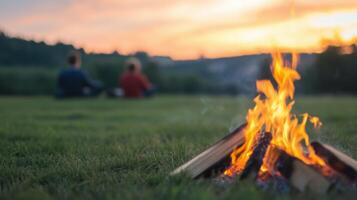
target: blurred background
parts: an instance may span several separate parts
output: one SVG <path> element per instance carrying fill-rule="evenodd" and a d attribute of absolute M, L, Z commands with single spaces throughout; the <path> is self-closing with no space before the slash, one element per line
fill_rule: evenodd
<path fill-rule="evenodd" d="M 123 70 L 123 64 L 127 58 L 134 56 L 140 59 L 143 65 L 143 71 L 158 88 L 158 93 L 173 94 L 204 94 L 253 95 L 255 91 L 255 79 L 269 78 L 270 52 L 280 48 L 285 52 L 295 51 L 301 53 L 299 70 L 302 75 L 302 80 L 297 82 L 297 93 L 302 94 L 357 94 L 357 50 L 356 46 L 357 26 L 357 2 L 353 0 L 286 1 L 278 0 L 269 1 L 259 0 L 240 2 L 233 0 L 184 1 L 152 0 L 125 0 L 117 1 L 81 0 L 77 1 L 69 0 L 54 1 L 36 0 L 31 1 L 15 0 L 11 1 L 0 1 L 0 95 L 53 95 L 56 83 L 56 76 L 61 69 L 67 67 L 66 58 L 69 51 L 76 49 L 82 53 L 83 66 L 94 78 L 103 82 L 105 88 L 118 87 L 118 76 Z"/>

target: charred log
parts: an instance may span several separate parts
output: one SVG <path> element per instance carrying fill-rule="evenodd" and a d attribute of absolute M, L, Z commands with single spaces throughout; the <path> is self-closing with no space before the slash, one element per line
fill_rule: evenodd
<path fill-rule="evenodd" d="M 241 180 L 243 180 L 249 177 L 250 177 L 255 180 L 256 180 L 257 177 L 261 167 L 263 163 L 264 156 L 267 150 L 269 145 L 272 138 L 271 134 L 267 132 L 261 132 L 260 136 L 252 154 L 247 162 L 243 171 L 240 177 Z"/>
<path fill-rule="evenodd" d="M 333 147 L 326 144 L 322 144 L 318 142 L 312 142 L 311 144 L 314 149 L 316 154 L 326 162 L 330 167 L 336 171 L 341 174 L 350 181 L 355 182 L 357 181 L 357 161 L 354 160 L 348 156 L 334 148 Z"/>
<path fill-rule="evenodd" d="M 258 176 L 260 177 L 256 180 L 257 185 L 264 190 L 269 190 L 271 189 L 280 193 L 286 193 L 291 191 L 290 186 L 290 182 L 289 184 L 288 180 L 281 176 L 276 174 L 272 175 L 268 172 L 265 173 Z"/>

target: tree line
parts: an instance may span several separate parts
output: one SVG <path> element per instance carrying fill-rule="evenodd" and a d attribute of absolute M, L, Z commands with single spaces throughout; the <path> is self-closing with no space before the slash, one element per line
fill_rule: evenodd
<path fill-rule="evenodd" d="M 131 56 L 138 57 L 143 64 L 143 71 L 158 88 L 161 93 L 200 94 L 230 94 L 234 95 L 243 93 L 237 85 L 229 83 L 224 80 L 224 76 L 218 79 L 215 73 L 208 70 L 208 63 L 203 60 L 193 61 L 187 62 L 185 67 L 186 71 L 179 67 L 172 67 L 162 66 L 153 59 L 146 52 L 138 52 L 132 55 L 122 55 L 117 52 L 106 54 L 100 54 L 88 53 L 81 49 L 77 49 L 82 53 L 84 69 L 88 71 L 93 77 L 102 81 L 107 88 L 118 87 L 118 77 L 124 70 L 123 65 L 126 59 Z M 0 94 L 7 95 L 25 95 L 52 94 L 56 84 L 56 75 L 60 69 L 66 67 L 66 58 L 69 51 L 77 48 L 72 45 L 61 43 L 50 45 L 43 42 L 30 41 L 19 38 L 11 37 L 0 31 Z M 309 66 L 302 68 L 298 68 L 303 77 L 301 81 L 297 82 L 297 92 L 302 93 L 333 94 L 337 93 L 342 94 L 357 94 L 357 49 L 356 45 L 346 47 L 330 46 L 324 52 L 317 54 L 314 62 Z M 270 60 L 265 60 L 259 68 L 259 76 L 254 78 L 262 79 L 270 76 L 269 66 Z M 188 68 L 193 70 L 187 71 Z"/>

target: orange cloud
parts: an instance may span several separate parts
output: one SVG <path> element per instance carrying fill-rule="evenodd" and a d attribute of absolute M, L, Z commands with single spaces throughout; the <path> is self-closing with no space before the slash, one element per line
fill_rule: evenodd
<path fill-rule="evenodd" d="M 253 0 L 247 1 L 225 0 L 194 0 L 189 2 L 181 0 L 77 0 L 56 10 L 43 8 L 38 10 L 23 17 L 14 16 L 8 21 L 0 21 L 0 25 L 10 32 L 37 39 L 44 39 L 49 42 L 55 42 L 59 40 L 73 43 L 78 46 L 82 46 L 91 51 L 103 51 L 107 52 L 118 50 L 124 53 L 128 53 L 138 50 L 145 50 L 152 54 L 170 55 L 175 58 L 195 58 L 203 53 L 210 57 L 224 56 L 269 51 L 273 48 L 296 49 L 303 51 L 319 51 L 322 47 L 320 39 L 330 37 L 337 28 L 345 39 L 357 35 L 356 15 L 357 5 L 356 0 L 322 0 L 310 1 L 306 0 L 294 1 L 295 17 L 291 17 L 292 1 L 280 0 Z"/>

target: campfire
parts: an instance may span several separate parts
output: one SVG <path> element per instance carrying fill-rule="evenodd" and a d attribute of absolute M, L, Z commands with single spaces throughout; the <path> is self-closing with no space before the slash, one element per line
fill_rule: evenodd
<path fill-rule="evenodd" d="M 294 103 L 295 81 L 301 78 L 296 69 L 298 65 L 298 54 L 292 54 L 290 62 L 285 60 L 281 53 L 277 52 L 272 54 L 271 70 L 274 81 L 266 80 L 258 80 L 256 84 L 259 95 L 254 98 L 255 106 L 247 112 L 246 123 L 233 131 L 225 137 L 195 157 L 172 172 L 173 175 L 184 172 L 193 178 L 206 177 L 212 177 L 222 179 L 252 180 L 261 186 L 274 185 L 284 185 L 295 190 L 301 191 L 310 190 L 321 193 L 337 188 L 354 188 L 357 180 L 357 162 L 343 153 L 329 145 L 311 141 L 305 127 L 310 123 L 316 128 L 322 126 L 319 118 L 305 113 L 298 115 L 292 113 Z"/>

